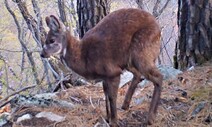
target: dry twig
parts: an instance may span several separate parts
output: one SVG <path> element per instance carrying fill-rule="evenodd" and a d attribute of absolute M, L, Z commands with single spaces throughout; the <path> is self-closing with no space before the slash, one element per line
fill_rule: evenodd
<path fill-rule="evenodd" d="M 7 100 L 12 96 L 13 96 L 20 93 L 21 92 L 25 91 L 26 90 L 28 89 L 34 88 L 35 86 L 37 86 L 37 85 L 31 85 L 31 86 L 27 86 L 27 87 L 25 87 L 5 97 L 5 98 L 2 99 L 2 100 L 0 101 L 0 108 L 4 106 L 7 104 L 12 100 L 6 101 Z M 5 101 L 6 101 L 6 102 Z M 4 102 L 4 103 L 3 103 Z"/>

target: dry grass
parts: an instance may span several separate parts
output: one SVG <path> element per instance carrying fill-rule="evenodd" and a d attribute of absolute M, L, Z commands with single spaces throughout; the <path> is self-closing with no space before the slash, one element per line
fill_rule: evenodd
<path fill-rule="evenodd" d="M 158 113 L 153 127 L 208 127 L 212 126 L 212 120 L 211 122 L 212 112 L 212 65 L 210 64 L 201 67 L 196 67 L 194 70 L 185 72 L 177 77 L 179 78 L 170 81 L 166 81 L 163 83 L 163 87 L 161 103 L 158 109 Z M 50 111 L 62 116 L 66 116 L 66 120 L 60 123 L 53 123 L 47 126 L 66 127 L 91 127 L 97 125 L 100 127 L 106 126 L 105 119 L 105 109 L 104 96 L 102 87 L 92 85 L 94 86 L 83 86 L 71 88 L 58 94 L 59 98 L 61 99 L 70 101 L 76 104 L 76 108 L 72 110 L 63 109 L 57 108 L 36 108 L 25 110 L 25 112 L 30 111 Z M 145 123 L 153 89 L 153 85 L 148 85 L 144 88 L 137 88 L 137 89 L 133 97 L 133 101 L 131 103 L 131 107 L 128 111 L 124 111 L 120 108 L 124 98 L 128 85 L 123 88 L 119 89 L 117 104 L 118 102 L 118 111 L 119 123 L 121 127 L 135 127 L 146 126 Z M 204 107 L 197 113 L 193 113 L 202 102 Z M 139 99 L 142 100 L 141 104 L 137 104 Z"/>

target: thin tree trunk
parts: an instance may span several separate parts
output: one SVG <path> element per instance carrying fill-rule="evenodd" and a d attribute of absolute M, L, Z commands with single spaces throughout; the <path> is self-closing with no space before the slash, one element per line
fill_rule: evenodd
<path fill-rule="evenodd" d="M 38 46 L 41 48 L 42 46 L 45 42 L 46 34 L 47 34 L 44 29 L 41 16 L 40 15 L 40 10 L 37 4 L 37 2 L 36 0 L 32 0 L 32 4 L 33 6 L 34 12 L 36 15 L 37 19 L 33 18 L 33 17 L 29 12 L 24 1 L 20 0 L 17 0 L 13 2 L 16 2 L 19 9 L 24 19 L 27 24 L 28 28 L 31 32 L 35 41 L 36 41 Z M 55 79 L 59 79 L 60 77 L 59 73 L 61 69 L 60 69 L 61 67 L 56 63 L 61 62 L 57 60 L 57 62 L 56 62 L 53 60 L 52 59 L 48 60 L 41 59 L 43 63 L 45 72 L 48 73 L 47 71 L 48 71 L 46 66 L 48 66 L 48 69 L 50 69 L 52 73 L 55 78 Z M 51 88 L 50 84 L 48 75 L 47 77 L 47 81 L 49 85 L 49 88 Z"/>
<path fill-rule="evenodd" d="M 155 15 L 156 19 L 158 17 L 162 14 L 167 7 L 168 5 L 171 1 L 172 0 L 166 0 L 165 4 L 162 5 L 164 6 L 161 6 L 164 1 L 163 2 L 160 0 L 156 0 L 155 4 L 154 4 L 152 13 L 154 17 Z M 136 2 L 138 6 L 138 8 L 142 9 L 146 8 L 144 6 L 146 5 L 144 3 L 147 1 L 143 0 L 136 0 Z"/>
<path fill-rule="evenodd" d="M 78 29 L 73 29 L 74 28 L 79 28 L 79 24 L 76 10 L 75 9 L 74 0 L 70 0 L 69 7 L 70 19 L 72 22 L 70 26 L 72 27 L 72 33 L 73 31 L 74 35 L 75 36 L 77 36 L 75 37 L 79 36 L 78 31 Z"/>
<path fill-rule="evenodd" d="M 46 32 L 43 26 L 42 18 L 40 14 L 40 7 L 39 9 L 38 4 L 36 0 L 33 0 L 31 1 L 33 6 L 34 12 L 36 14 L 37 20 L 37 26 L 36 31 L 37 29 L 38 33 L 41 33 L 40 36 L 39 35 L 37 39 L 38 41 L 37 43 L 40 48 L 42 47 L 41 45 L 43 44 L 46 38 L 47 33 Z M 48 88 L 51 92 L 52 89 L 52 85 L 50 81 L 50 76 L 48 72 L 48 61 L 46 61 L 42 59 L 41 58 L 43 65 L 44 69 L 44 73 L 46 73 L 46 79 L 48 86 Z M 50 68 L 53 66 L 49 66 Z"/>
<path fill-rule="evenodd" d="M 161 0 L 156 0 L 156 2 L 154 4 L 152 12 L 152 15 L 158 19 L 167 7 L 171 1 L 172 0 L 167 0 L 162 2 Z M 165 43 L 162 43 L 160 48 L 161 52 L 161 54 L 159 56 L 157 62 L 158 60 L 158 64 L 159 64 L 163 63 L 160 61 L 164 60 L 163 56 L 164 58 L 163 50 L 165 50 L 166 56 L 167 54 L 169 61 L 170 59 L 170 63 L 172 63 L 172 60 L 169 55 L 165 45 L 163 44 Z M 145 2 L 148 2 L 145 0 L 136 0 L 136 2 L 138 6 L 138 8 L 143 9 L 145 9 Z M 161 4 L 164 2 L 165 2 L 165 4 Z"/>
<path fill-rule="evenodd" d="M 34 12 L 36 14 L 37 20 L 37 26 L 36 24 L 37 27 L 32 30 L 37 31 L 38 34 L 39 32 L 39 35 L 37 35 L 37 39 L 38 41 L 37 42 L 40 47 L 41 47 L 41 44 L 43 44 L 46 38 L 47 33 L 46 32 L 43 26 L 42 18 L 40 14 L 40 8 L 38 6 L 37 1 L 33 0 L 31 1 L 33 6 Z"/>
<path fill-rule="evenodd" d="M 157 0 L 153 8 L 153 14 L 155 17 L 159 17 L 167 7 L 169 3 L 171 0 L 166 0 L 166 3 L 161 7 L 160 7 L 162 2 L 160 1 L 162 0 Z"/>
<path fill-rule="evenodd" d="M 136 2 L 138 6 L 138 8 L 143 9 L 144 7 L 144 0 L 136 0 Z"/>
<path fill-rule="evenodd" d="M 22 31 L 19 23 L 14 13 L 10 8 L 8 4 L 8 2 L 9 1 L 5 0 L 5 5 L 7 9 L 12 16 L 14 20 L 17 27 L 18 33 L 18 38 L 20 42 L 22 47 L 26 53 L 28 57 L 30 65 L 32 66 L 32 72 L 34 76 L 36 84 L 38 85 L 39 84 L 39 80 L 37 70 L 36 72 L 35 62 L 32 56 L 32 55 L 31 51 L 30 53 L 24 42 L 23 38 L 21 37 L 21 33 Z"/>

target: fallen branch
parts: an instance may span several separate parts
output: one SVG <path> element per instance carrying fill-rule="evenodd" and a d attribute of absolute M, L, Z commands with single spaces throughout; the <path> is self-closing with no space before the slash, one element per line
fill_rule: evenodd
<path fill-rule="evenodd" d="M 37 86 L 37 85 L 31 85 L 31 86 L 27 86 L 27 87 L 25 87 L 13 93 L 4 98 L 0 101 L 0 108 L 4 106 L 10 102 L 10 100 L 9 101 L 7 101 L 10 97 L 20 93 L 19 93 L 24 91 L 28 89 L 34 88 L 35 86 Z M 5 103 L 3 103 L 4 101 Z M 6 101 L 6 102 L 5 101 Z M 3 103 L 3 104 L 2 103 Z"/>
<path fill-rule="evenodd" d="M 28 96 L 20 95 L 13 98 L 10 103 L 12 107 L 19 107 L 21 106 L 30 107 L 34 106 L 39 107 L 56 107 L 72 109 L 76 106 L 70 102 L 63 100 L 57 99 L 57 95 L 55 93 L 51 94 L 49 93 L 45 93 L 47 94 L 41 94 L 33 96 Z"/>
<path fill-rule="evenodd" d="M 92 100 L 91 95 L 89 98 L 91 105 L 94 109 L 96 108 L 93 103 Z"/>
<path fill-rule="evenodd" d="M 102 119 L 106 126 L 106 127 L 110 127 L 110 126 L 103 116 L 101 116 Z"/>
<path fill-rule="evenodd" d="M 54 87 L 53 92 L 57 92 L 59 89 L 63 89 L 62 90 L 70 88 L 72 86 L 79 86 L 83 84 L 84 85 L 90 85 L 93 84 L 84 79 L 79 77 L 80 78 L 76 79 L 77 80 L 73 82 L 72 75 L 73 74 L 68 74 L 68 75 L 64 77 L 62 73 L 59 80 L 55 85 L 55 89 Z M 68 83 L 72 84 L 73 85 L 68 85 Z"/>
<path fill-rule="evenodd" d="M 70 81 L 70 75 L 68 75 L 65 77 L 64 78 L 63 74 L 61 74 L 61 79 L 57 82 L 55 86 L 56 86 L 53 91 L 53 92 L 57 92 L 61 87 L 62 90 L 67 89 L 71 86 L 68 86 L 66 82 Z"/>

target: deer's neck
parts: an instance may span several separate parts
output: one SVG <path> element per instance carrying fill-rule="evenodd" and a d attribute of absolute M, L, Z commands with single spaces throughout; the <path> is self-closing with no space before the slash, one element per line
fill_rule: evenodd
<path fill-rule="evenodd" d="M 69 68 L 75 72 L 81 75 L 84 75 L 85 69 L 85 65 L 84 61 L 81 56 L 82 56 L 81 49 L 82 45 L 81 47 L 81 42 L 71 35 L 67 33 L 66 39 L 67 39 L 65 48 L 63 49 L 63 53 L 61 54 L 61 58 L 64 64 Z"/>

